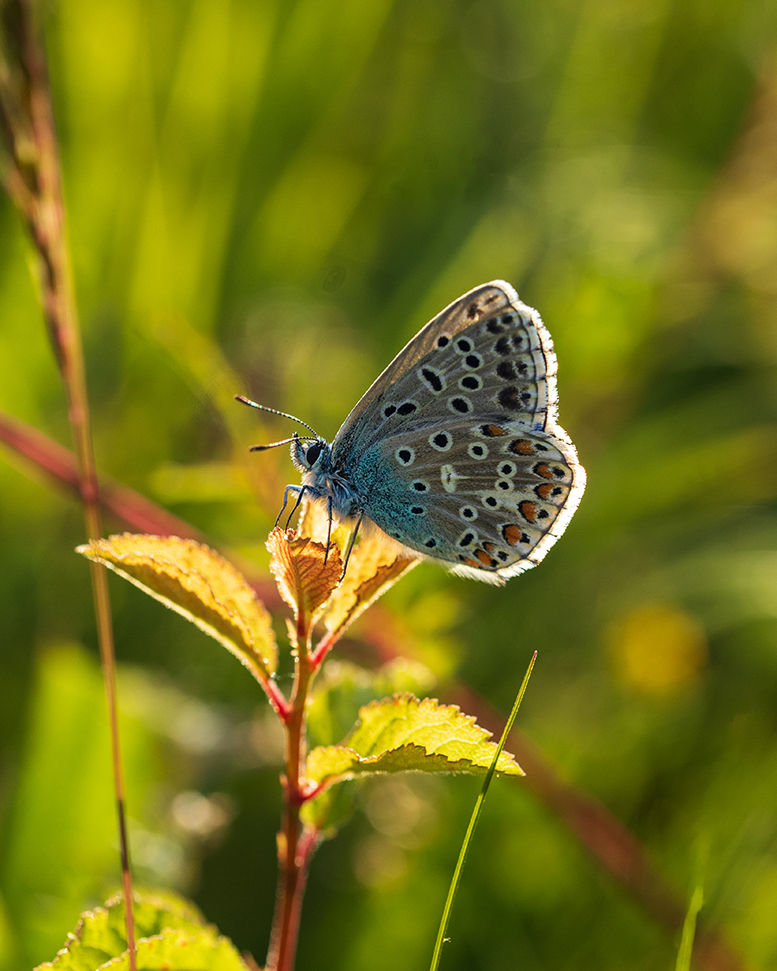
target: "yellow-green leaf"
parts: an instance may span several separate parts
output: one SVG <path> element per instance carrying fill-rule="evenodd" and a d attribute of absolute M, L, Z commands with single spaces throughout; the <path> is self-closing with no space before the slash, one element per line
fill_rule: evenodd
<path fill-rule="evenodd" d="M 306 765 L 306 776 L 312 781 L 324 784 L 365 774 L 410 771 L 445 772 L 484 774 L 490 766 L 496 751 L 496 744 L 490 740 L 490 734 L 456 706 L 442 705 L 435 699 L 419 699 L 409 693 L 371 703 L 360 710 L 360 720 L 342 745 L 315 748 L 309 753 Z M 496 771 L 511 775 L 524 775 L 523 771 L 508 752 L 501 752 Z"/>
<path fill-rule="evenodd" d="M 355 767 L 359 766 L 360 758 L 359 753 L 352 749 L 342 746 L 323 746 L 314 748 L 307 756 L 306 767 L 306 777 L 311 781 L 319 783 L 338 778 L 352 777 L 355 773 Z"/>
<path fill-rule="evenodd" d="M 124 534 L 78 547 L 78 552 L 106 566 L 191 621 L 237 656 L 260 681 L 266 680 L 277 668 L 277 647 L 269 614 L 248 583 L 235 567 L 213 550 L 192 540 L 175 537 L 162 537 L 139 534 Z"/>
<path fill-rule="evenodd" d="M 137 951 L 137 967 L 149 971 L 247 971 L 246 965 L 231 942 L 205 921 L 194 905 L 170 892 L 134 894 L 134 914 Z M 117 896 L 105 906 L 83 914 L 74 932 L 69 935 L 65 946 L 52 961 L 39 966 L 38 971 L 95 971 L 99 968 L 109 968 L 113 971 L 124 971 L 129 968 L 126 941 L 123 900 Z"/>
<path fill-rule="evenodd" d="M 327 554 L 326 545 L 305 537 L 298 537 L 291 531 L 285 531 L 277 527 L 271 533 L 266 544 L 271 553 L 270 568 L 276 579 L 281 596 L 294 611 L 296 616 L 302 615 L 307 624 L 319 608 L 326 602 L 339 581 L 342 568 L 339 549 L 332 543 Z"/>
<path fill-rule="evenodd" d="M 214 927 L 209 927 L 190 934 L 180 929 L 167 929 L 157 936 L 140 940 L 137 944 L 137 968 L 143 971 L 249 971 L 234 945 L 228 938 L 216 935 Z M 127 952 L 103 966 L 108 971 L 129 971 L 130 966 Z"/>
<path fill-rule="evenodd" d="M 421 560 L 392 540 L 375 527 L 361 530 L 358 544 L 353 548 L 342 583 L 333 592 L 323 619 L 329 633 L 339 638 L 352 623 L 402 576 Z M 298 534 L 325 544 L 329 529 L 328 515 L 325 503 L 304 501 L 300 520 Z M 346 524 L 334 523 L 331 535 L 332 545 L 337 545 L 339 551 L 346 549 L 350 541 L 351 531 Z"/>
<path fill-rule="evenodd" d="M 406 573 L 420 562 L 419 558 L 410 555 L 403 549 L 390 541 L 379 531 L 375 530 L 362 538 L 358 546 L 352 552 L 343 581 L 333 595 L 324 619 L 328 631 L 339 636 L 374 602 Z"/>
<path fill-rule="evenodd" d="M 329 516 L 326 502 L 322 500 L 312 501 L 305 497 L 302 501 L 297 531 L 298 536 L 312 539 L 326 545 L 327 538 L 338 546 L 341 553 L 347 546 L 351 530 L 347 524 L 333 519 L 330 532 Z"/>

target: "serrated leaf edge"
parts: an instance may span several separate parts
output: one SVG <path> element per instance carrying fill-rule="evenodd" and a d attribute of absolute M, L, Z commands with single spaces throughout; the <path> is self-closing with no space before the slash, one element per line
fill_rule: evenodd
<path fill-rule="evenodd" d="M 216 936 L 207 941 L 203 941 L 202 938 L 185 931 L 181 928 L 164 928 L 160 934 L 138 939 L 136 943 L 136 948 L 140 943 L 162 941 L 167 935 L 179 935 L 182 943 L 194 943 L 207 944 L 214 949 L 224 942 L 237 950 L 233 941 L 225 935 L 218 934 L 216 925 L 206 924 L 201 929 L 203 935 L 210 930 L 216 931 Z M 127 957 L 127 949 L 125 951 L 99 966 L 95 971 L 101 971 L 117 965 Z M 240 956 L 241 963 L 245 964 Z"/>
<path fill-rule="evenodd" d="M 271 659 L 266 658 L 263 653 L 257 651 L 255 656 L 249 656 L 248 650 L 256 650 L 253 647 L 249 649 L 244 644 L 239 644 L 202 619 L 197 617 L 189 611 L 150 588 L 113 562 L 95 552 L 89 544 L 76 547 L 76 551 L 93 561 L 98 562 L 135 586 L 146 594 L 191 622 L 206 634 L 219 642 L 237 658 L 260 682 L 269 680 L 272 676 L 274 665 Z M 211 590 L 210 583 L 203 577 Z M 148 559 L 155 559 L 153 554 Z M 181 573 L 189 572 L 179 569 Z"/>

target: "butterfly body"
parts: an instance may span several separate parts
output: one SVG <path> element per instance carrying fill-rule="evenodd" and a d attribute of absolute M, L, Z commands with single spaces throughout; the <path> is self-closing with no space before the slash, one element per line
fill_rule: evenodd
<path fill-rule="evenodd" d="M 331 445 L 319 437 L 308 444 L 295 437 L 291 446 L 292 459 L 302 474 L 303 486 L 289 486 L 287 491 L 326 501 L 338 519 L 367 519 L 408 550 L 443 563 L 458 574 L 497 583 L 537 565 L 566 527 L 581 498 L 586 478 L 572 441 L 558 424 L 556 409 L 556 360 L 551 339 L 537 312 L 521 302 L 511 285 L 496 280 L 466 293 L 425 326 L 396 357 L 352 410 Z"/>

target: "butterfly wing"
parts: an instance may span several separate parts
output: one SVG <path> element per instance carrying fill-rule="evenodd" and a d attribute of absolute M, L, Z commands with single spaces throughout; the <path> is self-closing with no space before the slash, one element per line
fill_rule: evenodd
<path fill-rule="evenodd" d="M 571 441 L 556 420 L 556 362 L 552 341 L 537 312 L 522 303 L 510 285 L 498 280 L 469 291 L 426 325 L 383 372 L 346 419 L 332 446 L 332 467 L 349 483 L 366 515 L 390 535 L 412 549 L 450 564 L 458 572 L 498 582 L 538 563 L 566 526 L 583 493 L 585 476 Z"/>
<path fill-rule="evenodd" d="M 435 376 L 441 368 L 456 369 L 468 355 L 457 348 L 455 341 L 468 340 L 473 345 L 472 364 L 478 354 L 484 357 L 482 373 L 494 377 L 497 365 L 515 363 L 516 380 L 492 380 L 500 393 L 514 383 L 518 395 L 530 393 L 533 399 L 520 402 L 521 413 L 541 423 L 548 415 L 555 421 L 556 393 L 555 375 L 556 363 L 552 340 L 537 312 L 520 301 L 514 288 L 504 281 L 494 281 L 469 291 L 435 317 L 405 346 L 366 392 L 345 420 L 334 440 L 333 451 L 343 451 L 381 436 L 385 418 L 394 416 L 394 423 L 407 416 L 409 410 L 400 408 L 407 401 L 416 403 L 419 408 L 436 399 L 439 393 Z M 382 414 L 393 405 L 398 413 Z M 419 392 L 425 400 L 416 402 Z M 479 374 L 478 366 L 469 370 Z"/>
<path fill-rule="evenodd" d="M 365 514 L 394 539 L 415 551 L 446 563 L 456 573 L 498 583 L 538 564 L 566 527 L 579 502 L 585 485 L 585 474 L 569 441 L 492 414 L 480 422 L 461 421 L 423 427 L 417 424 L 372 445 L 353 469 L 354 486 L 368 495 Z"/>

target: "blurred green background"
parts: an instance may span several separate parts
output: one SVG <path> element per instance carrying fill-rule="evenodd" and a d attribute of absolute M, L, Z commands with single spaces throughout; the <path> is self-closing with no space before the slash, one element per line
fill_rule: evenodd
<path fill-rule="evenodd" d="M 450 577 L 430 564 L 417 569 L 386 598 L 393 641 L 410 652 L 434 694 L 456 673 L 506 712 L 533 649 L 541 652 L 520 721 L 569 779 L 597 796 L 643 840 L 683 898 L 703 879 L 706 917 L 721 924 L 754 969 L 777 967 L 777 10 L 758 0 L 63 0 L 51 9 L 47 33 L 100 468 L 194 523 L 214 541 L 266 565 L 264 539 L 294 473 L 285 451 L 250 456 L 248 445 L 290 433 L 287 422 L 264 423 L 230 399 L 238 391 L 303 417 L 329 438 L 373 378 L 425 321 L 468 288 L 501 276 L 542 313 L 559 351 L 560 416 L 589 472 L 588 491 L 570 528 L 539 569 L 499 590 Z M 98 902 L 118 881 L 109 768 L 87 564 L 72 552 L 83 536 L 81 511 L 5 448 L 0 465 L 0 969 L 17 971 L 53 957 L 81 910 Z M 139 879 L 181 888 L 241 947 L 264 959 L 274 896 L 279 740 L 256 686 L 231 655 L 133 588 L 112 581 L 134 856 Z M 518 781 L 495 783 L 458 898 L 444 965 L 451 969 L 655 969 L 673 967 L 676 947 Z M 314 861 L 304 912 L 298 966 L 354 971 L 425 967 L 477 781 L 409 778 L 365 787 L 352 822 Z M 6 199 L 0 201 L 0 408 L 70 445 L 65 405 L 28 269 L 30 249 Z M 353 642 L 342 653 L 369 667 L 374 654 Z"/>

